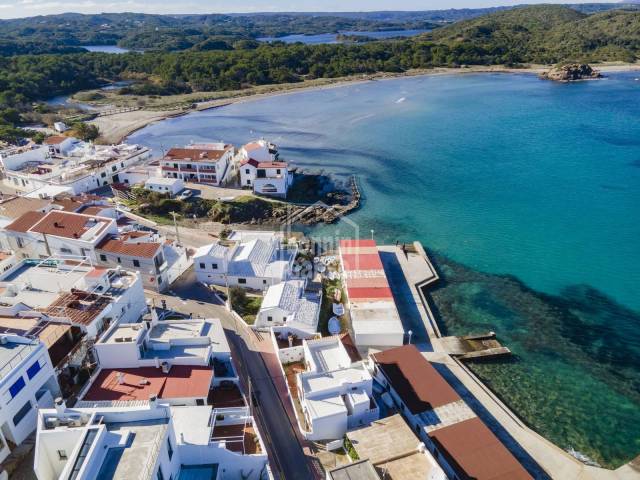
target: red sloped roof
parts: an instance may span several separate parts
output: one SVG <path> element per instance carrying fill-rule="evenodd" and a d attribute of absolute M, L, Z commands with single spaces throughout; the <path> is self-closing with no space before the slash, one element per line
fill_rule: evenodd
<path fill-rule="evenodd" d="M 162 399 L 177 398 L 198 398 L 207 397 L 213 376 L 213 371 L 210 367 L 173 365 L 168 374 L 164 374 L 160 368 L 148 367 L 121 369 L 102 369 L 82 399 L 88 401 L 119 401 L 148 400 L 153 394 Z M 124 373 L 124 379 L 122 385 L 118 381 L 118 373 Z"/>
<path fill-rule="evenodd" d="M 151 258 L 154 257 L 161 245 L 160 243 L 148 242 L 140 242 L 124 241 L 111 237 L 107 237 L 100 242 L 95 249 L 107 252 L 135 257 Z"/>
<path fill-rule="evenodd" d="M 373 355 L 374 359 L 396 391 L 413 414 L 418 414 L 462 399 L 457 393 L 433 366 L 430 362 L 426 360 L 414 345 L 407 345 L 391 349 Z"/>
<path fill-rule="evenodd" d="M 529 480 L 533 478 L 504 445 L 483 422 L 480 418 L 476 417 L 432 431 L 429 435 L 460 478 L 470 478 L 480 480 Z"/>
<path fill-rule="evenodd" d="M 343 269 L 346 271 L 371 270 L 383 270 L 382 263 L 378 254 L 344 254 L 341 256 Z"/>
<path fill-rule="evenodd" d="M 30 211 L 25 213 L 21 216 L 5 227 L 5 230 L 24 233 L 26 232 L 43 218 L 46 214 L 41 212 L 35 211 Z"/>

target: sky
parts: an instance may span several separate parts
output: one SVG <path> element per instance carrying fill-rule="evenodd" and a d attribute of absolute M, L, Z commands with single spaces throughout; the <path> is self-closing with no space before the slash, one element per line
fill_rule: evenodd
<path fill-rule="evenodd" d="M 69 12 L 90 13 L 113 12 L 172 13 L 229 13 L 289 11 L 364 11 L 387 10 L 426 10 L 456 8 L 471 8 L 528 3 L 579 3 L 580 0 L 427 0 L 265 0 L 103 0 L 0 0 L 0 18 L 13 18 Z"/>

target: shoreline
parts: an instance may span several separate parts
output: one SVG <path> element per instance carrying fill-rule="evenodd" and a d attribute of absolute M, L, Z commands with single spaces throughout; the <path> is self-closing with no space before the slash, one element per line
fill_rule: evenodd
<path fill-rule="evenodd" d="M 214 109 L 234 104 L 243 103 L 284 95 L 343 87 L 371 82 L 413 77 L 475 74 L 482 73 L 494 73 L 537 75 L 551 67 L 544 65 L 531 65 L 525 68 L 516 68 L 500 66 L 472 66 L 456 68 L 446 67 L 438 67 L 431 69 L 412 70 L 400 73 L 380 73 L 330 79 L 321 79 L 304 82 L 269 85 L 251 88 L 246 90 L 220 92 L 221 98 L 199 102 L 194 102 L 195 108 L 178 110 L 174 109 L 154 110 L 138 110 L 96 118 L 89 123 L 97 125 L 102 133 L 101 140 L 108 145 L 122 143 L 127 137 L 151 124 L 172 118 L 176 118 L 192 113 Z M 640 64 L 620 63 L 595 64 L 595 69 L 605 73 L 640 71 Z"/>

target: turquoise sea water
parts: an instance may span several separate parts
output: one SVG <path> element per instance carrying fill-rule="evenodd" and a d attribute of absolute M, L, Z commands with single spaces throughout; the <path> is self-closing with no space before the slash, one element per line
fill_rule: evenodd
<path fill-rule="evenodd" d="M 617 466 L 640 454 L 640 121 L 640 83 L 634 74 L 620 73 L 603 80 L 566 85 L 542 81 L 530 75 L 479 74 L 425 77 L 355 84 L 340 88 L 278 96 L 168 120 L 139 131 L 129 139 L 159 149 L 195 141 L 218 139 L 240 144 L 260 135 L 281 145 L 281 155 L 301 167 L 344 175 L 356 173 L 364 194 L 363 208 L 350 216 L 365 237 L 372 228 L 378 242 L 419 240 L 434 253 L 445 280 L 433 296 L 444 330 L 455 334 L 492 330 L 516 353 L 513 360 L 473 364 L 473 369 L 531 426 L 563 448 L 574 448 L 606 466 Z M 320 234 L 336 227 L 322 227 L 314 232 Z"/>

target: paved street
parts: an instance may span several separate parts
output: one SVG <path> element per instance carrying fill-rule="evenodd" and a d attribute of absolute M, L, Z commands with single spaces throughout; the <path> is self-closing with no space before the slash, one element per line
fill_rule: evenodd
<path fill-rule="evenodd" d="M 287 411 L 288 401 L 281 388 L 277 388 L 276 384 L 282 384 L 285 380 L 278 370 L 268 369 L 265 357 L 271 359 L 274 354 L 268 350 L 267 338 L 258 336 L 228 312 L 225 306 L 208 289 L 197 282 L 193 267 L 173 284 L 171 291 L 164 295 L 147 291 L 147 297 L 153 299 L 157 306 L 164 298 L 168 308 L 197 317 L 220 318 L 226 331 L 231 346 L 232 354 L 238 365 L 245 392 L 252 390 L 255 401 L 253 410 L 267 447 L 273 473 L 276 478 L 295 479 L 305 479 L 320 478 L 312 473 L 311 466 L 315 458 L 305 454 L 298 438 L 290 416 Z"/>

